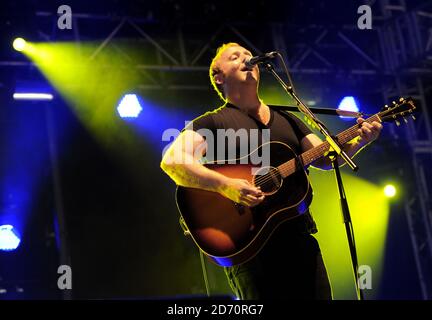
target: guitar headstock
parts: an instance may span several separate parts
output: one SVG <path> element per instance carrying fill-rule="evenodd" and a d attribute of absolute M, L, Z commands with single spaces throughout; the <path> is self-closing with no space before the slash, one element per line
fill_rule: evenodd
<path fill-rule="evenodd" d="M 400 98 L 398 102 L 393 101 L 390 106 L 386 105 L 378 114 L 382 122 L 389 122 L 394 121 L 398 125 L 400 124 L 399 119 L 402 118 L 407 123 L 406 116 L 411 116 L 415 120 L 413 113 L 416 107 L 412 98 L 408 97 L 409 98 Z"/>

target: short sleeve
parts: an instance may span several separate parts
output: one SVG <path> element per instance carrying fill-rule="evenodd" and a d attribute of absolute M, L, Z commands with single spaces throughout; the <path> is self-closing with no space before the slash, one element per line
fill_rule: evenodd
<path fill-rule="evenodd" d="M 300 141 L 306 136 L 309 134 L 313 133 L 306 125 L 306 124 L 301 121 L 298 117 L 290 113 L 289 112 L 289 116 L 292 121 L 296 125 L 293 125 L 293 129 L 299 141 Z"/>
<path fill-rule="evenodd" d="M 215 123 L 214 116 L 212 112 L 208 112 L 203 115 L 195 119 L 188 123 L 182 131 L 187 130 L 191 130 L 199 134 L 206 140 L 208 144 L 207 146 L 207 150 L 205 154 L 205 161 L 210 161 L 214 160 L 214 157 L 217 144 L 214 140 L 216 136 L 216 128 Z"/>
<path fill-rule="evenodd" d="M 199 130 L 203 129 L 207 129 L 213 132 L 216 130 L 214 121 L 213 116 L 210 112 L 208 112 L 203 115 L 199 117 L 196 118 L 187 124 L 185 128 L 182 130 L 191 130 L 196 132 Z"/>

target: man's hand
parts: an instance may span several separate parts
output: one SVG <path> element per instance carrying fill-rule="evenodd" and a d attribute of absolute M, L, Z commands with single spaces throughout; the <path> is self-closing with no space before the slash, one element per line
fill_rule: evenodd
<path fill-rule="evenodd" d="M 377 139 L 382 129 L 382 126 L 380 122 L 374 121 L 370 124 L 367 122 L 362 118 L 357 118 L 357 123 L 361 126 L 358 130 L 361 140 L 361 145 L 365 145 L 374 140 Z"/>
<path fill-rule="evenodd" d="M 220 192 L 222 195 L 232 200 L 237 203 L 247 206 L 252 207 L 257 205 L 263 201 L 265 197 L 260 189 L 252 185 L 249 181 L 242 179 L 232 179 L 228 178 L 227 181 L 221 189 Z"/>

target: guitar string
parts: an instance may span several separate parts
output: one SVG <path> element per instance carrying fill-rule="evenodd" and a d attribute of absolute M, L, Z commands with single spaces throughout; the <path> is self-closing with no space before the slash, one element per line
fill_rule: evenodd
<path fill-rule="evenodd" d="M 312 162 L 316 159 L 313 159 L 316 156 L 320 155 L 324 150 L 321 149 L 326 149 L 330 146 L 327 142 L 323 142 L 323 144 L 319 146 L 315 149 L 312 149 L 309 151 L 310 155 L 307 155 L 308 151 L 304 153 L 307 159 L 310 159 L 306 161 L 308 162 Z M 280 171 L 289 173 L 292 169 L 294 167 L 293 160 L 295 159 L 292 159 L 276 168 Z M 267 173 L 265 175 L 255 180 L 256 184 L 266 183 L 267 181 L 272 179 L 272 177 L 269 177 Z M 350 136 L 350 135 L 355 132 L 353 131 L 359 129 L 355 127 L 348 129 L 345 133 L 344 131 L 340 137 L 340 138 L 344 138 L 345 141 L 346 137 L 346 136 Z"/>
<path fill-rule="evenodd" d="M 288 175 L 294 172 L 295 172 L 295 163 L 294 159 L 292 159 L 281 165 L 276 168 L 279 172 L 279 174 L 283 175 L 284 173 L 288 173 L 285 175 Z M 305 161 L 309 163 L 314 161 L 316 159 L 312 160 L 310 159 L 312 159 L 316 156 L 320 155 L 324 150 L 322 149 L 327 149 L 330 145 L 326 142 L 323 143 L 323 144 L 319 146 L 315 149 L 311 149 L 310 154 L 311 155 L 306 155 L 302 156 L 303 158 L 305 157 L 309 160 Z M 255 183 L 258 185 L 264 184 L 268 182 L 268 181 L 273 179 L 272 178 L 268 173 L 264 175 L 255 180 Z M 305 152 L 305 154 L 307 153 L 309 152 Z"/>
<path fill-rule="evenodd" d="M 353 126 L 344 131 L 336 137 L 341 140 L 341 145 L 356 137 L 360 135 L 357 132 L 360 126 Z M 316 148 L 309 150 L 311 155 L 307 155 L 308 151 L 299 156 L 309 159 L 306 162 L 310 163 L 315 161 L 314 157 L 320 155 L 323 151 L 329 147 L 329 143 L 326 141 L 321 145 Z M 295 159 L 292 159 L 281 165 L 276 168 L 279 172 L 278 173 L 282 175 L 280 171 L 287 172 L 285 173 L 290 173 L 290 171 L 295 172 L 295 167 L 293 171 L 294 164 L 290 162 Z M 256 179 L 255 183 L 259 185 L 266 183 L 270 180 L 274 180 L 269 174 L 265 174 L 265 175 Z M 364 120 L 369 123 L 377 120 L 380 121 L 379 116 L 380 115 L 376 114 Z"/>
<path fill-rule="evenodd" d="M 325 141 L 322 145 L 318 146 L 316 150 L 311 148 L 310 155 L 303 156 L 303 159 L 305 156 L 308 160 L 305 162 L 312 162 L 316 159 L 313 159 L 314 157 L 320 155 L 324 150 L 322 149 L 327 149 L 330 145 L 326 142 Z M 284 173 L 284 172 L 290 174 L 294 172 L 293 167 L 295 167 L 294 160 L 295 159 L 292 159 L 281 165 L 276 168 L 279 172 L 279 174 Z M 255 180 L 255 184 L 257 185 L 261 185 L 267 183 L 268 181 L 273 179 L 268 173 L 264 175 Z M 305 152 L 305 154 L 307 153 L 309 152 Z"/>
<path fill-rule="evenodd" d="M 339 140 L 340 139 L 345 140 L 353 134 L 360 128 L 356 126 L 353 126 L 340 134 L 340 136 L 338 135 Z M 318 146 L 315 151 L 315 148 L 310 150 L 311 154 L 308 161 L 315 156 L 319 155 L 323 150 L 322 150 L 325 146 L 326 150 L 329 145 L 328 142 L 323 142 L 323 144 L 319 146 Z M 272 177 L 267 174 L 265 174 L 265 175 L 255 180 L 255 184 L 261 185 L 273 179 Z M 288 172 L 292 170 L 293 164 L 288 164 L 295 159 L 292 159 L 278 167 L 277 169 L 280 170 L 279 167 L 286 166 L 290 167 L 285 170 L 286 169 L 281 169 L 287 172 Z M 366 120 L 367 123 L 374 121 L 377 116 L 378 115 L 374 115 L 367 119 Z M 359 135 L 358 134 L 351 138 L 352 139 Z M 307 150 L 304 154 L 308 153 Z"/>

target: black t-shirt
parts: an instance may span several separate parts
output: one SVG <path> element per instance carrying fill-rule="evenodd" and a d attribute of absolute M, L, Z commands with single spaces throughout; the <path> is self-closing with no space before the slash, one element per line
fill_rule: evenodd
<path fill-rule="evenodd" d="M 209 162 L 240 158 L 246 155 L 254 149 L 252 146 L 241 145 L 249 141 L 240 138 L 227 140 L 227 134 L 222 134 L 224 130 L 233 130 L 233 132 L 237 132 L 241 130 L 250 137 L 255 134 L 259 137 L 257 142 L 258 146 L 262 143 L 262 136 L 271 141 L 279 141 L 288 145 L 298 154 L 302 153 L 301 145 L 301 141 L 304 137 L 312 132 L 302 121 L 292 114 L 275 109 L 270 106 L 270 120 L 266 125 L 248 114 L 232 104 L 226 103 L 224 106 L 209 112 L 195 119 L 186 126 L 184 130 L 192 130 L 197 132 L 203 136 L 207 141 L 207 152 L 205 155 L 205 161 Z M 316 226 L 309 212 L 295 219 L 288 224 L 286 222 L 276 229 L 281 229 L 285 228 L 289 225 L 296 229 L 312 233 L 316 233 Z M 226 139 L 222 144 L 219 139 Z M 224 147 L 218 149 L 218 145 Z M 269 137 L 265 136 L 269 133 Z"/>
<path fill-rule="evenodd" d="M 228 103 L 227 104 L 213 111 L 208 112 L 192 121 L 185 129 L 196 131 L 202 135 L 208 142 L 208 148 L 205 160 L 209 161 L 233 159 L 232 156 L 239 158 L 248 154 L 253 148 L 242 144 L 249 144 L 250 140 L 242 139 L 238 135 L 236 140 L 228 139 L 223 130 L 234 130 L 231 132 L 238 132 L 242 129 L 251 139 L 256 135 L 258 139 L 257 144 L 261 145 L 263 136 L 271 141 L 279 141 L 288 145 L 298 154 L 302 152 L 300 143 L 303 137 L 313 132 L 308 127 L 294 115 L 270 108 L 270 121 L 265 125 L 241 110 L 237 107 Z M 224 146 L 226 150 L 217 149 L 220 145 Z M 270 137 L 266 135 L 269 131 Z M 223 138 L 226 141 L 219 141 Z M 211 134 L 210 139 L 208 134 Z M 262 132 L 267 130 L 266 133 Z"/>

